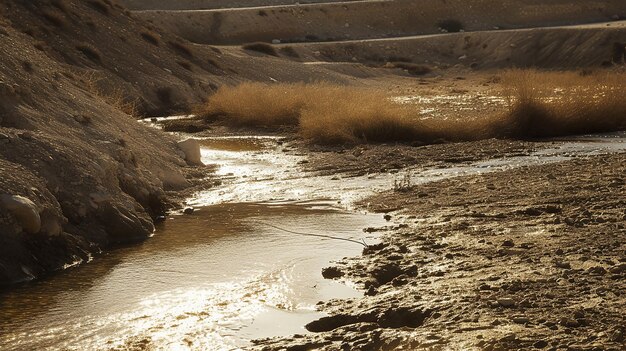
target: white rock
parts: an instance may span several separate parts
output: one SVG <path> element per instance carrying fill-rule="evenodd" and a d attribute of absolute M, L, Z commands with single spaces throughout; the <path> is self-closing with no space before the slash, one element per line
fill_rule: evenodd
<path fill-rule="evenodd" d="M 25 232 L 34 234 L 39 232 L 41 228 L 41 219 L 36 204 L 27 198 L 18 195 L 0 194 L 0 207 L 8 211 L 17 219 L 19 224 Z"/>
<path fill-rule="evenodd" d="M 184 152 L 187 163 L 191 165 L 203 165 L 201 158 L 200 145 L 197 139 L 188 139 L 177 143 L 178 147 Z"/>
<path fill-rule="evenodd" d="M 278 39 L 273 39 L 272 42 L 272 44 L 279 44 L 282 42 Z"/>

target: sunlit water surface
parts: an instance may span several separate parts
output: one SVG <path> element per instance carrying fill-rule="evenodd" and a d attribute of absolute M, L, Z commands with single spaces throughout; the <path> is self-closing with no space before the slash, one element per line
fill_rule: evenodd
<path fill-rule="evenodd" d="M 334 260 L 359 254 L 363 246 L 356 243 L 289 233 L 283 229 L 304 233 L 323 234 L 371 242 L 377 240 L 362 233 L 364 227 L 385 225 L 380 216 L 352 211 L 353 203 L 377 191 L 393 188 L 394 180 L 408 176 L 413 184 L 453 177 L 497 171 L 520 166 L 561 161 L 571 157 L 625 151 L 626 134 L 618 133 L 604 136 L 589 136 L 562 142 L 552 148 L 529 155 L 478 162 L 451 168 L 424 170 L 408 169 L 398 174 L 379 174 L 348 178 L 321 176 L 303 172 L 299 166 L 306 157 L 290 150 L 275 137 L 245 137 L 207 138 L 202 141 L 204 162 L 218 164 L 218 175 L 223 178 L 223 184 L 195 195 L 189 202 L 200 209 L 190 215 L 177 215 L 160 225 L 155 236 L 141 245 L 118 249 L 76 269 L 70 269 L 49 279 L 0 293 L 0 350 L 101 350 L 129 348 L 167 350 L 230 350 L 246 348 L 252 339 L 306 332 L 303 325 L 323 315 L 315 309 L 315 303 L 333 298 L 357 297 L 361 294 L 347 284 L 321 279 L 320 270 Z"/>

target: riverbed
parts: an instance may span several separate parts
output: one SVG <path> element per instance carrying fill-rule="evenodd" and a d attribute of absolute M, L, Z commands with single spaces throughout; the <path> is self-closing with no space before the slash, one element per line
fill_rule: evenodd
<path fill-rule="evenodd" d="M 365 244 L 375 243 L 378 238 L 362 229 L 388 225 L 382 216 L 355 209 L 355 202 L 380 191 L 391 189 L 404 179 L 416 184 L 449 178 L 493 172 L 528 165 L 551 163 L 573 158 L 623 151 L 626 147 L 624 134 L 561 141 L 554 147 L 526 155 L 482 161 L 441 169 L 418 170 L 409 168 L 396 173 L 372 174 L 357 177 L 325 176 L 301 170 L 308 156 L 275 136 L 238 136 L 205 138 L 201 141 L 203 162 L 216 165 L 221 185 L 195 194 L 187 203 L 197 209 L 190 215 L 174 214 L 158 227 L 154 237 L 140 245 L 121 248 L 98 257 L 91 263 L 67 270 L 48 279 L 19 287 L 0 295 L 0 348 L 4 350 L 104 350 L 133 347 L 163 350 L 231 350 L 245 348 L 255 338 L 307 333 L 303 325 L 324 315 L 316 310 L 316 303 L 334 298 L 355 298 L 363 295 L 348 282 L 323 280 L 320 270 L 341 257 L 359 255 Z"/>

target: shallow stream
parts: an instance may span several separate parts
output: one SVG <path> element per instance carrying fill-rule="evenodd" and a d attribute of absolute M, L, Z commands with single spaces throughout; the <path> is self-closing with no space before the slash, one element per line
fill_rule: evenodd
<path fill-rule="evenodd" d="M 452 168 L 425 170 L 409 169 L 396 174 L 378 174 L 347 178 L 316 175 L 302 171 L 300 166 L 307 156 L 291 150 L 276 137 L 221 137 L 204 139 L 202 153 L 205 163 L 217 165 L 222 185 L 200 193 L 188 201 L 197 209 L 192 215 L 175 215 L 159 226 L 154 237 L 140 245 L 119 249 L 99 257 L 93 262 L 66 271 L 53 277 L 0 294 L 0 350 L 103 350 L 132 347 L 162 350 L 229 350 L 245 348 L 252 339 L 306 332 L 303 325 L 323 315 L 315 309 L 316 302 L 335 298 L 359 297 L 361 293 L 347 284 L 322 279 L 320 271 L 332 261 L 361 253 L 362 247 L 359 243 L 295 234 L 291 232 L 329 235 L 373 243 L 376 238 L 364 233 L 362 228 L 386 225 L 381 216 L 353 210 L 353 203 L 377 191 L 393 188 L 394 181 L 408 175 L 413 184 L 453 177 L 497 171 L 527 165 L 554 162 L 572 157 L 626 151 L 626 134 L 613 134 L 560 142 L 555 148 L 539 151 L 531 155 L 477 162 Z"/>

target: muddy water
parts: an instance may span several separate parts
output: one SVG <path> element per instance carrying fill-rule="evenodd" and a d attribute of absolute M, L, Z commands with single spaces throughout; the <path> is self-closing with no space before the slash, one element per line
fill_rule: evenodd
<path fill-rule="evenodd" d="M 588 136 L 578 140 L 562 141 L 553 148 L 530 155 L 485 161 L 453 168 L 426 170 L 408 170 L 396 175 L 384 174 L 350 178 L 316 176 L 299 170 L 306 157 L 273 137 L 243 137 L 211 138 L 202 141 L 204 162 L 217 164 L 223 184 L 199 194 L 189 201 L 200 209 L 191 215 L 174 216 L 159 227 L 155 236 L 142 245 L 119 249 L 77 269 L 71 269 L 52 278 L 0 294 L 0 350 L 103 350 L 124 347 L 170 350 L 222 350 L 245 348 L 251 339 L 305 332 L 303 325 L 322 315 L 315 310 L 315 303 L 332 298 L 355 297 L 361 294 L 348 285 L 322 279 L 319 271 L 330 261 L 360 253 L 362 247 L 356 243 L 294 234 L 284 230 L 316 234 L 329 234 L 339 237 L 373 242 L 375 238 L 365 236 L 361 228 L 384 225 L 381 216 L 349 211 L 354 201 L 378 190 L 390 189 L 397 178 L 408 176 L 414 184 L 446 178 L 495 171 L 527 165 L 560 161 L 568 158 L 626 150 L 626 137 L 623 133 L 609 136 Z"/>

